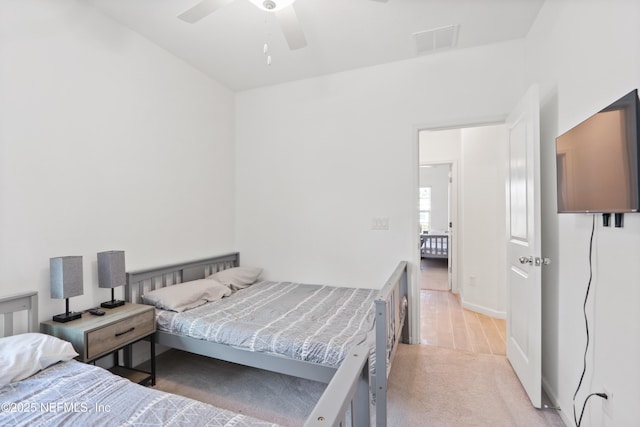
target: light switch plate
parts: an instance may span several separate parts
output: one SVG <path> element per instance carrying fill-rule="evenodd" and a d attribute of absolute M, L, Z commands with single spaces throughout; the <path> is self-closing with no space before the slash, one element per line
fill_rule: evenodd
<path fill-rule="evenodd" d="M 389 228 L 389 218 L 387 217 L 378 217 L 372 219 L 372 223 L 371 228 L 373 230 L 388 230 Z"/>

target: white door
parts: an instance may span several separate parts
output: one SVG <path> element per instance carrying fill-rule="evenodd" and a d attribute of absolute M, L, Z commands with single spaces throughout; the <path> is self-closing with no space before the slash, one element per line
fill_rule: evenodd
<path fill-rule="evenodd" d="M 507 182 L 507 288 L 508 295 L 507 310 L 507 356 L 529 397 L 534 407 L 541 408 L 541 266 L 543 262 L 541 258 L 541 229 L 539 183 L 540 179 L 539 160 L 539 99 L 538 88 L 534 85 L 526 94 L 507 120 L 509 139 L 509 158 Z"/>

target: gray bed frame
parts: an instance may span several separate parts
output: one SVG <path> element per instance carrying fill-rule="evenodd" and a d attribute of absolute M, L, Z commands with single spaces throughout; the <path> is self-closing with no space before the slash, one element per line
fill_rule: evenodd
<path fill-rule="evenodd" d="M 10 336 L 14 334 L 14 313 L 26 311 L 28 316 L 28 331 L 37 331 L 39 327 L 38 314 L 38 296 L 36 291 L 30 292 L 15 294 L 0 298 L 0 312 L 3 316 L 3 336 Z"/>
<path fill-rule="evenodd" d="M 376 425 L 386 427 L 387 413 L 387 379 L 399 341 L 408 342 L 408 295 L 407 262 L 401 261 L 375 299 L 376 319 L 375 323 L 376 349 L 376 374 L 371 376 L 371 390 L 376 402 Z M 326 383 L 330 383 L 336 372 L 337 368 L 265 353 L 255 352 L 166 332 L 158 331 L 156 335 L 156 342 L 169 347 L 235 363 Z M 239 266 L 239 253 L 235 252 L 219 256 L 177 264 L 127 273 L 127 283 L 125 287 L 125 299 L 130 302 L 143 303 L 142 296 L 145 292 L 179 283 L 203 278 L 218 271 Z"/>
<path fill-rule="evenodd" d="M 440 258 L 438 259 L 448 258 L 449 250 L 449 234 L 421 234 L 421 258 Z"/>
<path fill-rule="evenodd" d="M 350 426 L 359 427 L 365 427 L 369 425 L 370 416 L 369 411 L 369 381 L 368 350 L 365 344 L 361 344 L 350 351 L 337 371 L 336 378 L 330 382 L 310 415 L 305 422 L 304 427 Z M 28 316 L 28 332 L 38 332 L 38 297 L 37 292 L 26 292 L 0 298 L 0 312 L 4 319 L 3 334 L 0 336 L 10 336 L 14 334 L 14 313 L 26 311 Z M 351 409 L 351 424 L 347 423 L 348 409 Z"/>

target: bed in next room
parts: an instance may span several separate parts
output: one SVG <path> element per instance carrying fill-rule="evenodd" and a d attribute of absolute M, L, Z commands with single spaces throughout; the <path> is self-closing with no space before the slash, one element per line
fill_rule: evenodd
<path fill-rule="evenodd" d="M 444 259 L 448 258 L 449 248 L 449 235 L 442 233 L 431 233 L 427 234 L 421 234 L 420 237 L 421 240 L 420 247 L 421 258 L 429 258 Z"/>
<path fill-rule="evenodd" d="M 115 375 L 102 368 L 72 360 L 77 354 L 70 343 L 42 333 L 28 333 L 12 335 L 14 312 L 28 311 L 29 331 L 37 327 L 37 293 L 31 292 L 0 298 L 0 314 L 4 314 L 4 337 L 0 338 L 0 425 L 25 426 L 41 425 L 52 426 L 122 426 L 182 426 L 186 425 L 242 427 L 275 426 L 271 423 L 222 409 L 195 400 L 145 387 Z M 342 366 L 336 379 L 330 383 L 304 426 L 345 425 L 347 409 L 351 407 L 352 426 L 369 426 L 369 413 L 359 413 L 353 408 L 368 408 L 368 373 L 366 348 L 356 347 Z M 352 399 L 360 403 L 351 405 Z"/>
<path fill-rule="evenodd" d="M 397 343 L 407 336 L 407 262 L 401 262 L 381 290 L 352 288 L 256 280 L 260 270 L 239 266 L 239 253 L 233 253 L 207 259 L 127 273 L 126 300 L 156 305 L 157 342 L 163 345 L 210 357 L 326 383 L 330 381 L 348 353 L 354 346 L 365 343 L 370 347 L 372 372 L 370 381 L 375 402 L 376 424 L 382 426 L 386 425 L 386 381 Z M 234 289 L 234 293 L 223 297 L 215 290 L 206 291 L 213 295 L 202 297 L 209 302 L 182 310 L 179 304 L 189 305 L 184 296 L 192 293 L 188 289 L 210 288 L 212 281 L 221 283 L 220 293 L 224 293 L 225 286 Z"/>

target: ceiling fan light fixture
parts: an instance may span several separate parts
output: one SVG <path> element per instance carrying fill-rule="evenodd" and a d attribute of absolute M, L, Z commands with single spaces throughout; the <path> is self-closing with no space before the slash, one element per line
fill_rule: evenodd
<path fill-rule="evenodd" d="M 248 0 L 261 10 L 271 12 L 275 12 L 285 8 L 293 4 L 296 0 Z"/>

